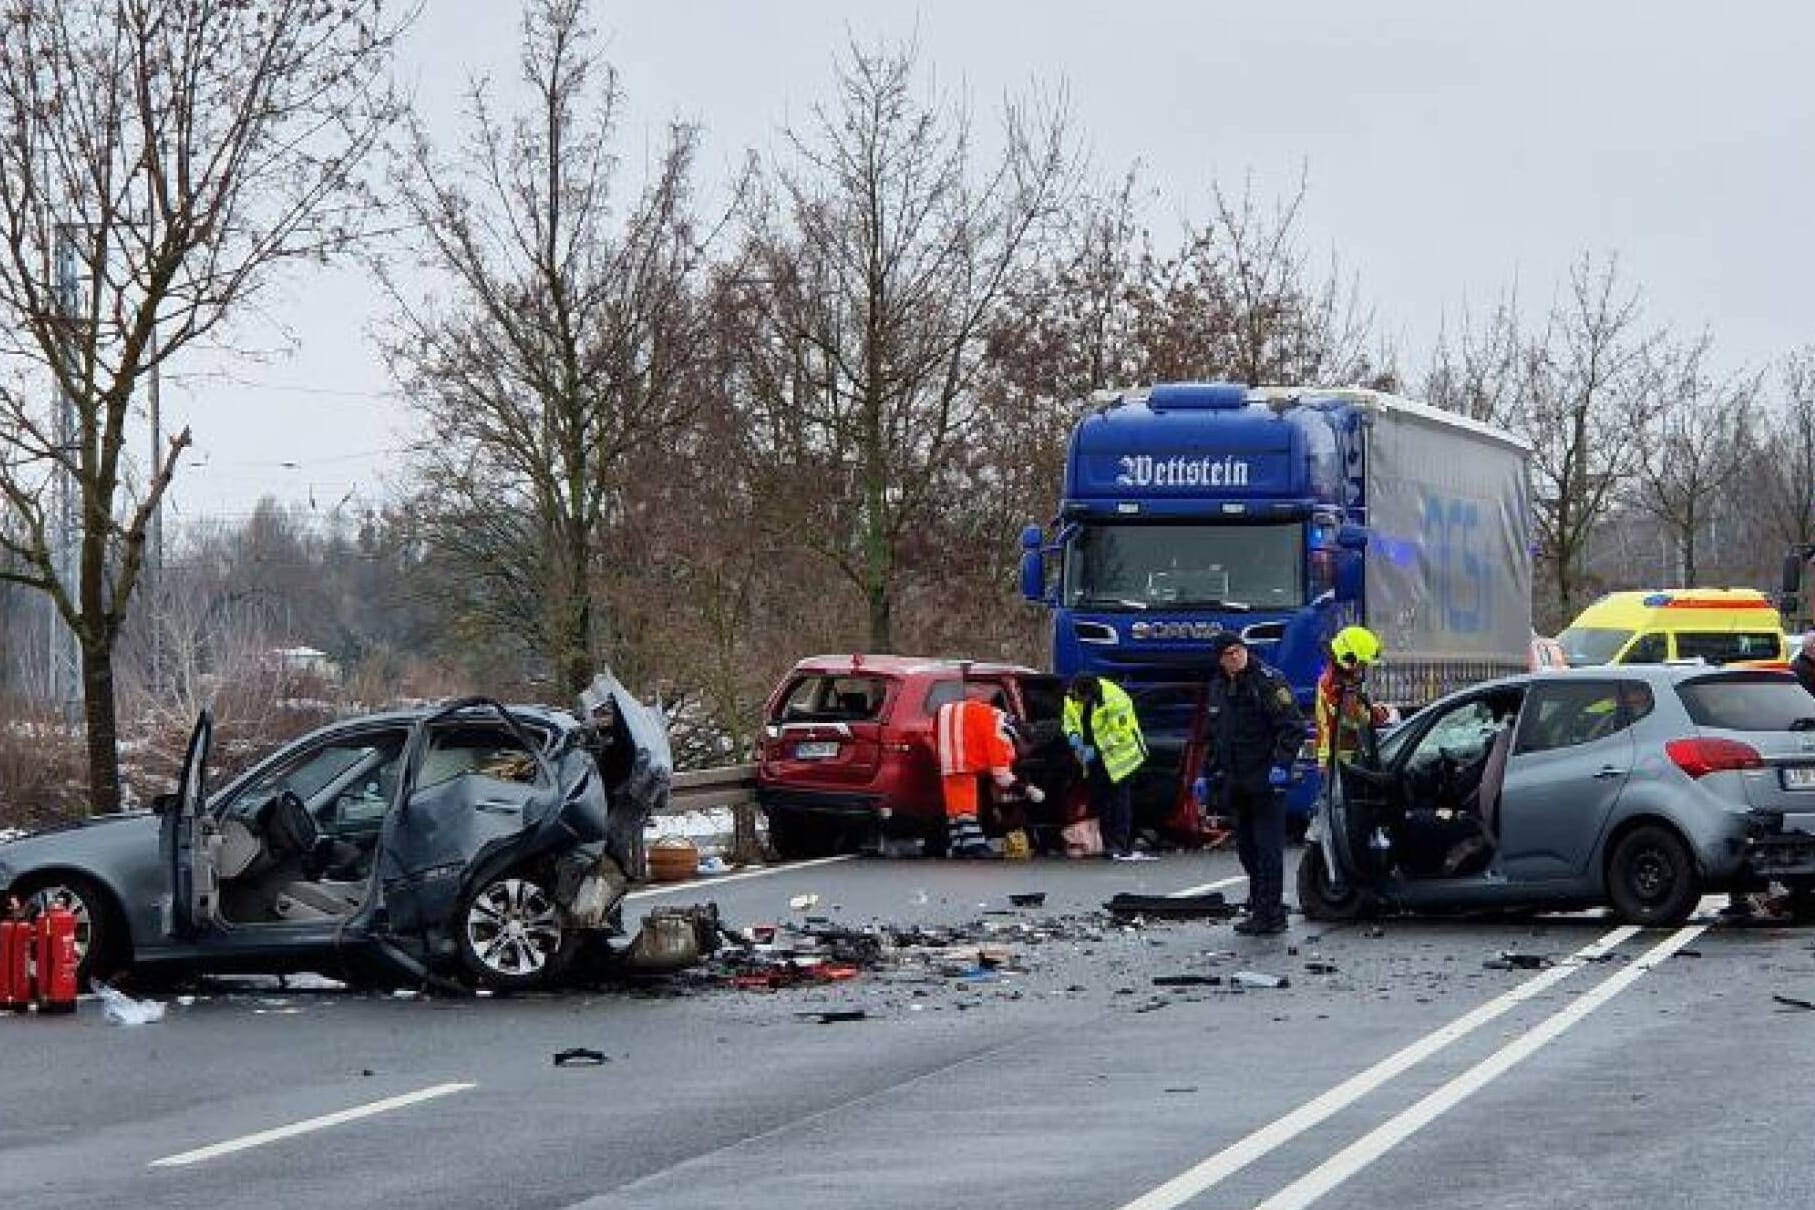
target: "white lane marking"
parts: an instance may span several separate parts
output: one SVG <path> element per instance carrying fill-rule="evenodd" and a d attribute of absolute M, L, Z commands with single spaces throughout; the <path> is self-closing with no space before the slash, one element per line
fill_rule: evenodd
<path fill-rule="evenodd" d="M 661 895 L 706 886 L 716 886 L 738 881 L 853 860 L 857 854 L 843 854 L 823 858 L 805 860 L 753 870 L 710 877 L 634 891 L 623 897 L 629 900 Z"/>
<path fill-rule="evenodd" d="M 1710 927 L 1704 924 L 1684 927 L 1629 965 L 1487 1058 L 1339 1152 L 1316 1168 L 1260 1204 L 1255 1210 L 1300 1210 L 1321 1198 L 1433 1120 L 1527 1058 L 1620 993 Z"/>
<path fill-rule="evenodd" d="M 1170 1210 L 1210 1189 L 1244 1167 L 1329 1118 L 1412 1067 L 1563 980 L 1641 931 L 1635 926 L 1624 926 L 1614 929 L 1561 962 L 1384 1059 L 1125 1205 L 1120 1210 Z"/>
<path fill-rule="evenodd" d="M 151 1161 L 149 1167 L 181 1167 L 350 1122 L 477 1087 L 476 1083 L 445 1083 L 249 1135 Z"/>
<path fill-rule="evenodd" d="M 1246 874 L 1220 880 L 1168 893 L 1168 897 L 1189 897 L 1204 894 L 1240 883 L 1248 881 Z"/>

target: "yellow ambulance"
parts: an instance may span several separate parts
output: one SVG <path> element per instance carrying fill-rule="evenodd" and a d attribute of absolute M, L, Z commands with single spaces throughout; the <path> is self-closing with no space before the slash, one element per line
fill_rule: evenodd
<path fill-rule="evenodd" d="M 1765 594 L 1753 589 L 1625 590 L 1606 594 L 1582 611 L 1558 637 L 1570 665 L 1661 663 L 1673 660 L 1702 660 L 1710 664 L 1775 663 L 1787 659 L 1787 642 L 1779 613 Z"/>

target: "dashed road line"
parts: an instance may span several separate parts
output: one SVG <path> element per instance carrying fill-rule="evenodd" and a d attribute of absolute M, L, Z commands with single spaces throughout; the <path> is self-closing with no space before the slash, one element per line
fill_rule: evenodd
<path fill-rule="evenodd" d="M 854 860 L 858 854 L 842 854 L 833 856 L 764 867 L 760 869 L 721 875 L 632 891 L 623 897 L 628 900 L 652 897 L 708 886 L 714 887 L 733 882 L 791 872 L 809 868 Z"/>
<path fill-rule="evenodd" d="M 445 1083 L 342 1110 L 151 1161 L 148 1166 L 154 1168 L 183 1167 L 362 1119 L 474 1088 L 476 1083 Z"/>

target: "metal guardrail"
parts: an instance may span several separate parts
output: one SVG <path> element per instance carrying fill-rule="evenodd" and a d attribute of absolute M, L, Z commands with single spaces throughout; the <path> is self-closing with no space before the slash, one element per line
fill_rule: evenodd
<path fill-rule="evenodd" d="M 689 811 L 740 806 L 755 803 L 756 765 L 749 764 L 675 773 L 672 782 L 670 800 L 663 814 L 674 814 Z"/>

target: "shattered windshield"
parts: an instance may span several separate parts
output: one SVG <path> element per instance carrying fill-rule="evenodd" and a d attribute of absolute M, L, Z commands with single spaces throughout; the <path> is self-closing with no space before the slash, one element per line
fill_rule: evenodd
<path fill-rule="evenodd" d="M 1065 569 L 1065 603 L 1072 607 L 1139 610 L 1214 607 L 1239 610 L 1296 608 L 1304 604 L 1302 525 L 1143 524 L 1087 525 L 1068 548 Z"/>

